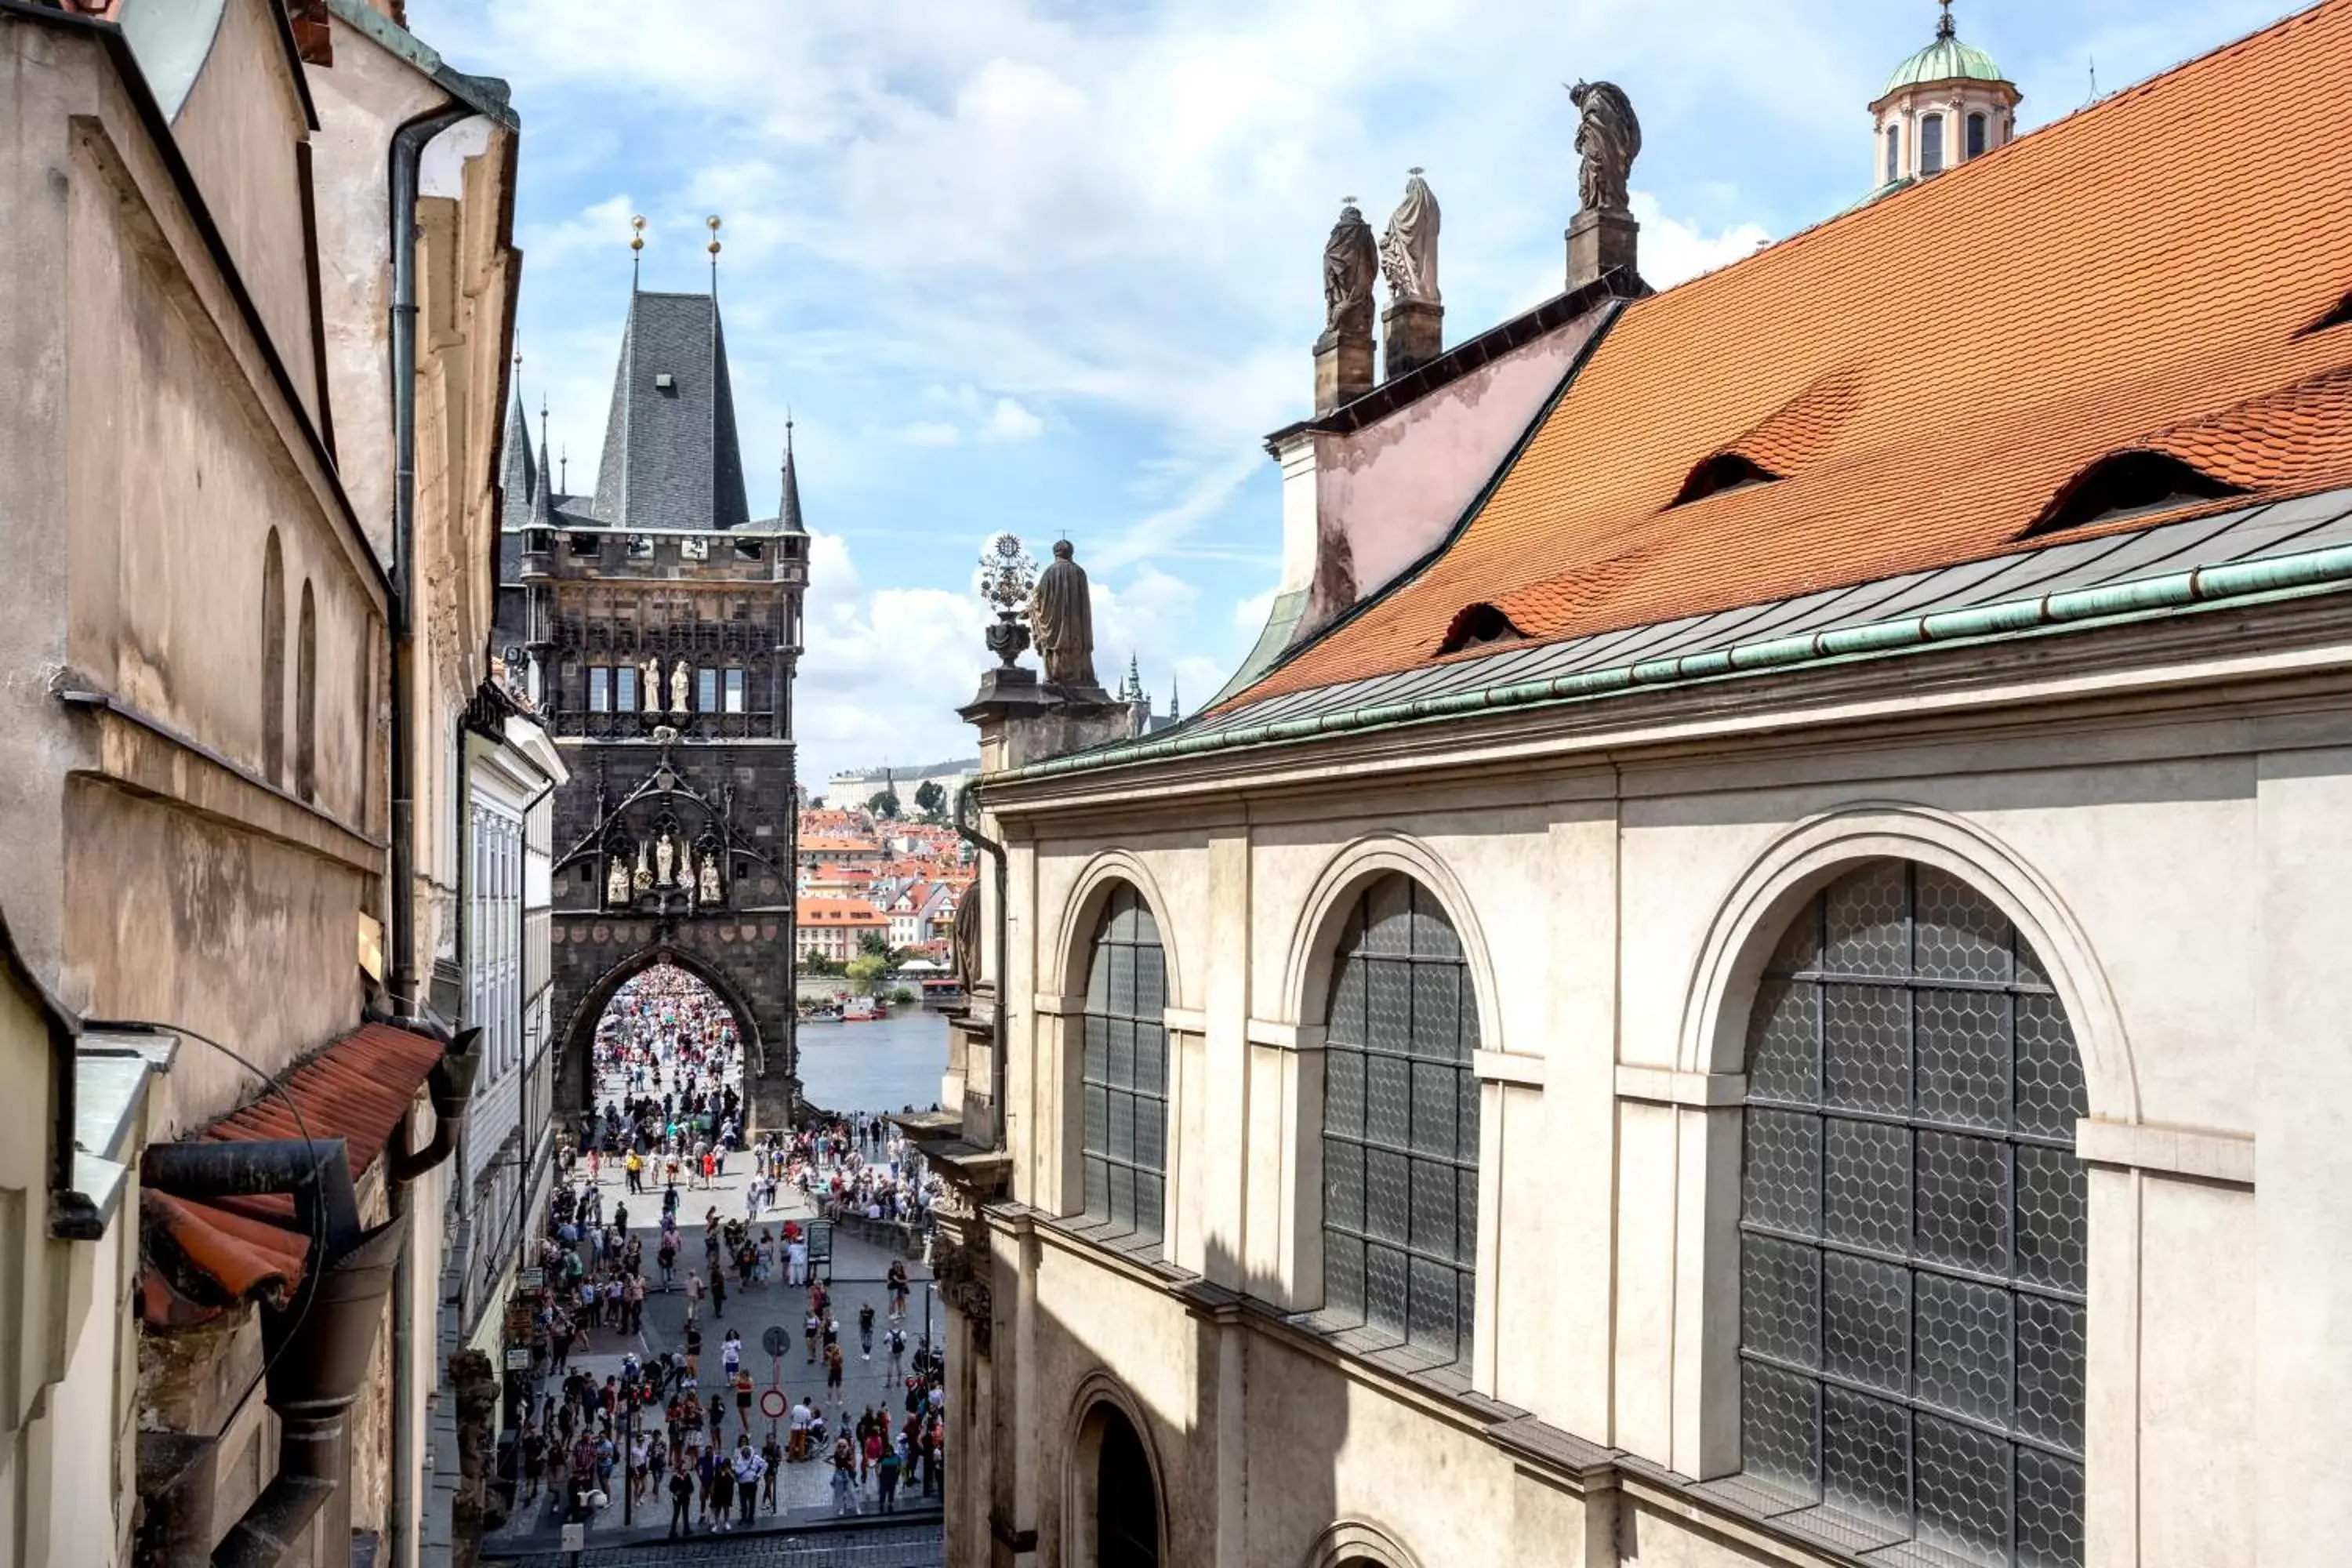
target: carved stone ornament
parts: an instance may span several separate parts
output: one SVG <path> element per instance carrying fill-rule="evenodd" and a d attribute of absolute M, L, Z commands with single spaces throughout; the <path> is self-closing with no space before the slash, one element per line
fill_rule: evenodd
<path fill-rule="evenodd" d="M 1629 171 L 1643 144 L 1639 121 L 1626 94 L 1613 83 L 1580 81 L 1569 89 L 1571 100 L 1582 115 L 1574 147 L 1580 156 L 1580 197 L 1581 209 L 1614 212 L 1629 211 Z"/>
<path fill-rule="evenodd" d="M 1030 624 L 1047 681 L 1066 688 L 1091 688 L 1098 683 L 1091 662 L 1092 642 L 1090 590 L 1086 572 L 1075 561 L 1071 542 L 1063 539 L 1053 545 L 1053 559 L 1038 577 L 1030 603 Z"/>
<path fill-rule="evenodd" d="M 1371 229 L 1351 199 L 1344 207 L 1327 241 L 1323 258 L 1323 279 L 1327 308 L 1327 336 L 1369 336 L 1371 331 L 1371 302 L 1374 281 L 1379 272 L 1378 249 Z"/>
<path fill-rule="evenodd" d="M 674 874 L 676 866 L 677 844 L 671 833 L 665 829 L 658 838 L 656 848 L 656 886 L 668 887 L 676 885 Z"/>
<path fill-rule="evenodd" d="M 699 901 L 705 905 L 715 905 L 722 900 L 722 891 L 716 854 L 706 853 L 699 868 L 698 884 Z"/>
<path fill-rule="evenodd" d="M 1441 302 L 1437 271 L 1440 210 L 1434 196 L 1418 167 L 1410 171 L 1403 199 L 1391 219 L 1380 247 L 1381 266 L 1393 302 L 1415 301 L 1434 304 Z"/>
<path fill-rule="evenodd" d="M 670 677 L 671 709 L 674 713 L 683 713 L 688 710 L 690 672 L 688 663 L 681 658 L 673 667 Z"/>
<path fill-rule="evenodd" d="M 981 982 L 982 948 L 980 917 L 982 900 L 976 885 L 968 888 L 961 894 L 951 930 L 954 960 L 961 986 L 967 995 L 971 995 Z"/>
<path fill-rule="evenodd" d="M 632 900 L 630 866 L 625 846 L 607 855 L 606 901 L 615 907 L 626 907 Z"/>
<path fill-rule="evenodd" d="M 654 885 L 654 876 L 650 859 L 650 845 L 641 840 L 637 846 L 637 858 L 633 879 L 634 887 L 641 891 L 650 889 Z"/>

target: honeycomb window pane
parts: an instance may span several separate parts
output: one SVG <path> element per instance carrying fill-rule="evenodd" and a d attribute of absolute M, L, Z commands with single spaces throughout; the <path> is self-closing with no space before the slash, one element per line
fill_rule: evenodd
<path fill-rule="evenodd" d="M 1751 1349 L 1807 1368 L 1818 1364 L 1822 1337 L 1822 1256 L 1816 1248 L 1768 1237 L 1750 1235 L 1742 1237 L 1743 1264 L 1741 1301 L 1742 1343 Z"/>
<path fill-rule="evenodd" d="M 1822 986 L 1810 982 L 1768 979 L 1761 984 L 1750 1024 L 1748 1067 L 1748 1092 L 1752 1099 L 1811 1102 L 1818 1095 Z"/>
<path fill-rule="evenodd" d="M 1875 861 L 1835 882 L 1826 893 L 1826 932 L 1822 963 L 1823 970 L 1839 974 L 1902 976 L 1909 974 L 1908 881 L 1905 862 Z"/>
<path fill-rule="evenodd" d="M 1898 1396 L 1908 1391 L 1911 1276 L 1904 1267 L 1834 1251 L 1821 1257 L 1822 1366 L 1833 1374 L 1863 1382 Z"/>
<path fill-rule="evenodd" d="M 1911 1131 L 1900 1126 L 1832 1118 L 1825 1122 L 1822 1158 L 1822 1229 L 1825 1236 L 1884 1252 L 1901 1254 L 1910 1249 L 1912 1230 Z"/>
<path fill-rule="evenodd" d="M 1911 993 L 1902 987 L 1826 984 L 1821 986 L 1822 1093 L 1825 1104 L 1898 1115 L 1907 1110 L 1910 1096 L 1909 1034 Z"/>
<path fill-rule="evenodd" d="M 1999 1563 L 2007 1560 L 2011 1522 L 2011 1446 L 2000 1437 L 1923 1413 L 1916 1416 L 1916 1495 L 1917 1539 L 1978 1562 Z"/>
<path fill-rule="evenodd" d="M 1821 1388 L 1821 1442 L 1822 1493 L 1823 1500 L 1871 1521 L 1895 1529 L 1907 1529 L 1909 1521 L 1908 1479 L 1909 1413 L 1900 1404 L 1826 1384 Z"/>
<path fill-rule="evenodd" d="M 1916 1276 L 1914 1368 L 1916 1394 L 1922 1402 L 1987 1423 L 2006 1426 L 2010 1413 L 2011 1372 L 2011 1293 L 2004 1289 L 1924 1271 Z"/>
<path fill-rule="evenodd" d="M 2013 998 L 2005 993 L 1922 989 L 1913 993 L 1917 1101 L 1920 1117 L 1946 1125 L 2003 1129 L 2010 1124 L 2011 1047 Z"/>
<path fill-rule="evenodd" d="M 1796 1112 L 1752 1109 L 1746 1112 L 1743 1208 L 1748 1218 L 1788 1231 L 1817 1236 L 1821 1232 L 1822 1128 L 1820 1117 Z"/>

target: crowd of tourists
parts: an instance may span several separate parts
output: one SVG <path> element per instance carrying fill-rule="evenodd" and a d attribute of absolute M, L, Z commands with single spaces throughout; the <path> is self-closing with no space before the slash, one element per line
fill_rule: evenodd
<path fill-rule="evenodd" d="M 607 1096 L 558 1147 L 560 1179 L 545 1215 L 536 1289 L 518 1293 L 530 1317 L 535 1396 L 525 1401 L 512 1452 L 518 1503 L 535 1506 L 543 1493 L 566 1520 L 590 1520 L 618 1496 L 651 1509 L 668 1500 L 670 1534 L 738 1530 L 777 1507 L 778 1477 L 789 1465 L 825 1465 L 836 1513 L 895 1510 L 902 1496 L 943 1490 L 945 1390 L 940 1355 L 926 1337 L 909 1339 L 908 1266 L 892 1259 L 884 1313 L 868 1300 L 847 1313 L 814 1262 L 804 1213 L 927 1226 L 938 1184 L 885 1116 L 860 1112 L 745 1141 L 745 1108 L 733 1081 L 741 1066 L 732 1022 L 706 990 L 656 970 L 623 987 L 598 1032 L 596 1066 Z M 759 1388 L 740 1331 L 727 1324 L 729 1295 L 769 1300 L 784 1289 L 801 1296 L 783 1315 L 800 1320 L 812 1391 L 793 1394 L 788 1422 L 755 1421 Z M 649 1350 L 644 1322 L 648 1296 L 682 1294 L 683 1330 L 671 1349 Z M 682 1219 L 688 1192 L 711 1191 L 698 1219 Z M 717 1199 L 720 1178 L 741 1181 L 741 1205 Z M 600 1378 L 575 1358 L 622 1355 Z"/>

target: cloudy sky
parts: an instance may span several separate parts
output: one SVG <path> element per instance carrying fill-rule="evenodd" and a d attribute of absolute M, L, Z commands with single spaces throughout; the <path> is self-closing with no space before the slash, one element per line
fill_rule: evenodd
<path fill-rule="evenodd" d="M 1134 655 L 1161 703 L 1177 681 L 1189 706 L 1214 690 L 1253 641 L 1278 569 L 1278 499 L 1261 437 L 1308 412 L 1321 247 L 1342 196 L 1358 195 L 1377 229 L 1418 164 L 1441 199 L 1447 341 L 1472 335 L 1559 289 L 1562 230 L 1575 205 L 1574 119 L 1562 82 L 1604 77 L 1625 87 L 1643 120 L 1645 150 L 1632 176 L 1645 277 L 1664 287 L 1836 213 L 1871 184 L 1869 102 L 1894 65 L 1933 36 L 1929 0 L 709 0 L 654 6 L 614 0 L 410 0 L 411 26 L 457 67 L 509 79 L 525 126 L 517 229 L 526 258 L 520 329 L 527 399 L 547 398 L 572 491 L 591 490 L 628 282 L 628 217 L 647 216 L 646 288 L 705 288 L 704 217 L 724 216 L 720 289 L 755 515 L 773 515 L 783 419 L 793 413 L 805 513 L 817 537 L 799 712 L 805 778 L 863 764 L 929 763 L 972 749 L 954 713 L 986 661 L 971 564 L 990 533 L 1072 539 L 1096 585 L 1097 667 L 1109 683 Z M 2023 124 L 2042 125 L 2111 91 L 2274 19 L 2281 0 L 1959 0 L 1961 37 L 1989 50 L 2024 91 Z"/>

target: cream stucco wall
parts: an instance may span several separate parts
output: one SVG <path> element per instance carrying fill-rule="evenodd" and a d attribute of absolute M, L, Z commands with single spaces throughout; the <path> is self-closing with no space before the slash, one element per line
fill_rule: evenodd
<path fill-rule="evenodd" d="M 2324 628 L 2294 649 L 2237 633 L 2244 668 L 2181 662 L 2185 689 L 2159 702 L 2089 682 L 2062 702 L 2025 677 L 1925 714 L 1899 672 L 1877 698 L 1759 724 L 1774 697 L 1489 726 L 998 790 L 990 818 L 1013 844 L 1008 988 L 1014 1198 L 1048 1216 L 1076 1212 L 1075 1070 L 1087 935 L 1111 887 L 1131 883 L 1153 907 L 1168 957 L 1171 1137 L 1165 1271 L 1137 1266 L 1040 1218 L 1025 1248 L 998 1244 L 996 1363 L 1039 1450 L 1000 1477 L 997 1506 L 1042 1532 L 1038 1562 L 1066 1563 L 1066 1426 L 1101 1386 L 1149 1415 L 1171 1525 L 1170 1562 L 1313 1563 L 1317 1531 L 1354 1520 L 1379 1526 L 1419 1561 L 1717 1563 L 1828 1560 L 1695 1489 L 1738 1468 L 1738 1223 L 1744 1027 L 1763 954 L 1809 894 L 1859 860 L 1894 855 L 1951 869 L 1999 901 L 2050 969 L 2083 1053 L 2090 1102 L 2077 1152 L 2091 1167 L 2087 1527 L 2093 1568 L 2317 1567 L 2352 1526 L 2352 1391 L 2338 1375 L 2352 1240 L 2343 1211 L 2352 972 L 2327 955 L 2352 932 L 2338 889 L 2352 868 L 2352 693 L 2345 645 Z M 1469 953 L 1484 1035 L 1478 1316 L 1467 1401 L 1348 1360 L 1282 1316 L 1319 1301 L 1319 1023 L 1328 948 L 1357 889 L 1386 869 L 1412 873 L 1446 906 Z M 1606 1482 L 1524 1459 L 1490 1429 L 1515 1412 L 1623 1458 Z M 1209 1304 L 1225 1296 L 1247 1373 L 1227 1381 Z M 1227 1422 L 1248 1436 L 1244 1461 L 1224 1451 Z M 2291 689 L 2260 661 L 2296 667 Z"/>

